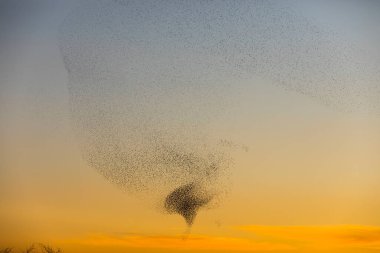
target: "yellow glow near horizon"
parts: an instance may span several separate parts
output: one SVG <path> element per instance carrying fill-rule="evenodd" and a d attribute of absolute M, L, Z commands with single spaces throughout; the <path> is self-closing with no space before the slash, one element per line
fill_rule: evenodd
<path fill-rule="evenodd" d="M 85 236 L 81 238 L 70 239 L 58 242 L 63 245 L 71 245 L 71 247 L 86 248 L 96 248 L 101 252 L 105 252 L 108 250 L 130 252 L 134 250 L 148 250 L 151 252 L 163 250 L 180 251 L 184 250 L 192 252 L 195 251 L 211 251 L 215 252 L 224 251 L 231 251 L 264 252 L 268 251 L 275 252 L 351 252 L 357 250 L 367 251 L 368 250 L 380 250 L 380 227 L 373 226 L 351 225 L 302 226 L 267 226 L 249 225 L 230 228 L 233 236 L 203 235 L 187 234 L 189 235 L 147 235 L 135 234 L 113 235 L 101 234 Z M 245 234 L 240 232 L 248 232 Z"/>

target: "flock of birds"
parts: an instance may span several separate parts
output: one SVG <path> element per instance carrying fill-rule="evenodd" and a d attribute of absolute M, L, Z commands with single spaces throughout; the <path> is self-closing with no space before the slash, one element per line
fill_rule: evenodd
<path fill-rule="evenodd" d="M 231 90 L 239 89 L 239 79 L 260 76 L 270 80 L 275 85 L 307 96 L 334 108 L 349 111 L 361 108 L 378 113 L 380 108 L 379 64 L 377 56 L 368 57 L 354 44 L 340 38 L 339 34 L 324 30 L 288 6 L 286 1 L 132 1 L 116 0 L 112 1 L 90 1 L 78 6 L 66 19 L 61 28 L 60 37 L 60 47 L 68 74 L 73 120 L 75 124 L 84 156 L 88 163 L 113 183 L 129 191 L 159 193 L 166 211 L 183 216 L 189 227 L 193 222 L 199 209 L 208 206 L 223 191 L 232 160 L 229 148 L 210 137 L 209 123 L 227 110 L 230 103 Z"/>

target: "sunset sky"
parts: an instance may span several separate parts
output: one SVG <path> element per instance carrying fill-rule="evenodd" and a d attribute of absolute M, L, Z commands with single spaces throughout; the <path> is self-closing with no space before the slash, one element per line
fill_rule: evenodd
<path fill-rule="evenodd" d="M 324 98 L 322 93 L 309 93 L 297 87 L 293 90 L 282 87 L 267 75 L 241 74 L 235 64 L 230 76 L 224 69 L 229 63 L 213 66 L 203 82 L 213 88 L 225 83 L 227 88 L 210 94 L 215 96 L 204 114 L 195 119 L 192 109 L 203 110 L 190 95 L 181 97 L 182 88 L 170 86 L 174 94 L 190 104 L 177 110 L 190 108 L 182 122 L 198 122 L 210 140 L 230 140 L 233 147 L 230 154 L 233 160 L 221 199 L 214 205 L 200 209 L 193 226 L 189 229 L 181 216 L 165 212 L 160 195 L 169 185 L 160 185 L 151 193 L 132 192 L 110 182 L 86 161 L 73 111 L 83 109 L 71 104 L 72 96 L 67 83 L 73 82 L 62 55 L 62 43 L 71 43 L 92 38 L 101 49 L 96 56 L 108 63 L 88 65 L 101 73 L 115 62 L 124 70 L 124 54 L 117 55 L 124 34 L 114 39 L 115 43 L 100 39 L 105 34 L 110 37 L 115 30 L 108 30 L 108 19 L 123 24 L 123 8 L 140 8 L 137 2 L 128 7 L 112 1 L 114 5 L 89 8 L 89 3 L 77 6 L 76 1 L 40 1 L 20 1 L 18 5 L 4 0 L 0 7 L 0 55 L 0 248 L 11 247 L 20 250 L 33 243 L 45 243 L 72 253 L 121 252 L 230 252 L 359 253 L 380 252 L 380 86 L 380 31 L 379 4 L 374 1 L 285 1 L 277 8 L 275 2 L 269 0 L 275 12 L 285 7 L 301 16 L 329 35 L 333 45 L 342 45 L 342 53 L 349 47 L 347 59 L 358 59 L 358 64 L 338 59 L 335 68 L 350 70 L 352 66 L 362 66 L 340 82 L 359 79 L 352 92 Z M 87 8 L 94 17 L 104 10 L 103 24 L 90 31 L 87 22 L 73 32 L 80 34 L 62 42 L 62 23 L 72 24 L 79 12 L 72 12 L 73 8 Z M 152 58 L 152 79 L 171 66 L 166 57 L 166 39 L 153 32 L 146 35 L 158 40 L 157 45 L 146 48 L 160 51 Z M 202 71 L 204 62 L 211 59 L 193 54 L 187 59 L 187 50 L 178 58 L 188 60 L 190 67 L 180 72 L 167 72 L 168 77 L 178 73 L 177 78 L 192 78 L 193 71 Z M 147 83 L 151 77 L 143 72 L 148 57 L 136 46 L 131 57 L 142 60 L 131 67 L 142 71 L 142 80 Z M 146 24 L 126 25 L 132 27 L 131 36 L 139 36 L 141 27 L 149 27 L 149 19 Z M 176 123 L 176 118 L 164 114 L 164 126 Z M 280 78 L 287 67 L 273 66 L 275 72 Z M 226 43 L 226 53 L 237 57 L 234 47 Z M 80 73 L 79 80 L 103 80 L 103 74 L 90 79 Z M 124 72 L 113 69 L 108 72 L 120 79 Z M 194 41 L 202 40 L 202 32 L 194 31 Z M 184 17 L 197 23 L 197 16 L 192 14 Z M 112 102 L 119 103 L 119 97 L 111 92 Z M 214 111 L 221 111 L 218 116 L 209 120 Z M 78 54 L 84 49 L 78 47 L 72 51 Z M 230 15 L 223 8 L 220 15 Z M 226 109 L 218 106 L 226 101 Z M 85 61 L 87 56 L 85 51 L 81 60 Z M 116 54 L 107 58 L 108 51 Z M 266 74 L 268 67 L 259 70 Z M 222 36 L 223 30 L 214 36 Z M 178 101 L 168 99 L 169 103 Z"/>

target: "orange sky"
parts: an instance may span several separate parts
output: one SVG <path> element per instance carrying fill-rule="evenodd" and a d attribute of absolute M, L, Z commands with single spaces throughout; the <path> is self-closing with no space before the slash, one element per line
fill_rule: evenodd
<path fill-rule="evenodd" d="M 62 248 L 64 253 L 155 252 L 222 252 L 367 253 L 380 252 L 380 118 L 378 113 L 349 112 L 328 106 L 315 99 L 280 88 L 268 80 L 255 76 L 225 80 L 233 83 L 232 106 L 213 122 L 208 122 L 207 129 L 210 139 L 231 141 L 235 147 L 231 152 L 233 162 L 224 195 L 216 205 L 201 209 L 190 232 L 181 216 L 165 213 L 162 197 L 168 192 L 132 193 L 114 186 L 84 161 L 70 112 L 70 98 L 67 86 L 67 74 L 57 40 L 58 15 L 64 16 L 59 6 L 56 14 L 35 12 L 37 19 L 27 16 L 12 33 L 16 39 L 3 50 L 10 59 L 2 65 L 0 93 L 0 246 L 21 249 L 33 243 L 43 243 Z M 353 26 L 343 25 L 350 35 L 361 41 L 367 38 L 357 29 L 357 35 L 349 32 Z M 331 7 L 327 5 L 314 14 L 325 22 L 325 10 Z M 357 20 L 346 15 L 355 25 Z M 330 22 L 336 17 L 330 13 Z"/>
<path fill-rule="evenodd" d="M 360 115 L 336 112 L 309 100 L 294 95 L 291 100 L 278 100 L 279 96 L 285 98 L 290 94 L 272 88 L 267 94 L 264 87 L 261 99 L 254 102 L 262 105 L 259 123 L 247 121 L 249 111 L 240 110 L 242 117 L 234 126 L 240 128 L 231 138 L 249 147 L 248 152 L 237 150 L 234 156 L 235 160 L 229 192 L 217 208 L 201 209 L 190 234 L 186 235 L 186 224 L 180 216 L 165 214 L 159 199 L 143 195 L 134 195 L 123 191 L 111 184 L 81 160 L 80 153 L 66 121 L 53 131 L 48 140 L 35 119 L 19 118 L 24 123 L 7 130 L 3 177 L 8 179 L 1 186 L 2 196 L 0 245 L 10 245 L 19 248 L 34 242 L 43 242 L 60 247 L 67 252 L 180 252 L 206 252 L 241 251 L 268 252 L 375 252 L 380 250 L 380 219 L 378 215 L 380 188 L 378 184 L 380 159 L 377 155 L 380 140 L 378 120 Z M 282 124 L 283 132 L 274 131 L 277 124 Z M 267 113 L 274 113 L 281 109 L 274 117 L 267 117 Z M 228 125 L 226 129 L 220 128 L 216 131 L 228 132 Z"/>

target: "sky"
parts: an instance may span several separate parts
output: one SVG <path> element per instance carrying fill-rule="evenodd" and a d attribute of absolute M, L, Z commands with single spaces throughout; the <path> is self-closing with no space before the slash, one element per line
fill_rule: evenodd
<path fill-rule="evenodd" d="M 15 250 L 40 242 L 61 248 L 65 252 L 345 252 L 380 252 L 380 184 L 380 93 L 379 4 L 374 1 L 253 1 L 230 2 L 126 1 L 37 1 L 0 2 L 0 248 L 13 246 Z M 169 214 L 164 206 L 165 197 L 173 189 L 195 181 L 213 200 L 200 208 L 191 228 L 179 214 Z"/>

